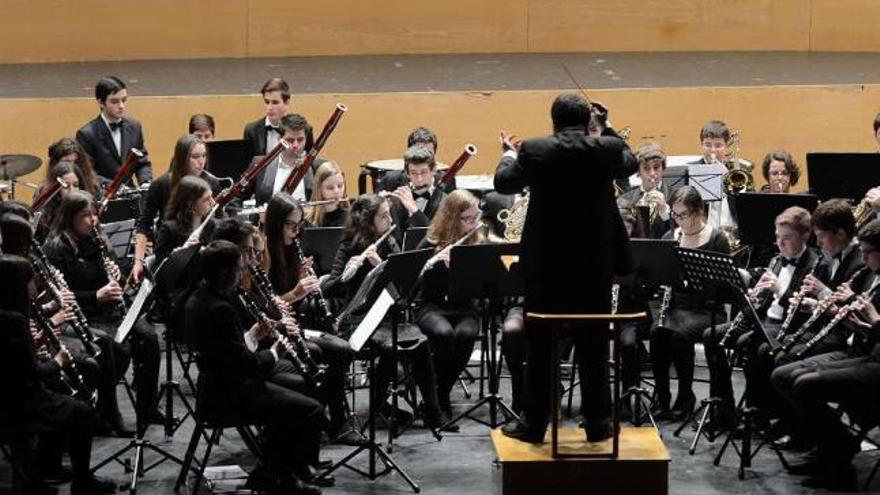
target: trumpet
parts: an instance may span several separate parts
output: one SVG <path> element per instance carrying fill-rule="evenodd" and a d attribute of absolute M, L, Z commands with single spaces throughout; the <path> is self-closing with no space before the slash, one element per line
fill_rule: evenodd
<path fill-rule="evenodd" d="M 377 249 L 397 227 L 396 225 L 392 224 L 388 231 L 387 231 L 374 242 L 367 247 L 359 256 L 350 260 L 343 271 L 340 279 L 344 282 L 350 280 L 361 267 L 365 259 L 365 253 L 372 249 Z"/>
<path fill-rule="evenodd" d="M 68 390 L 69 395 L 94 407 L 97 400 L 97 391 L 92 389 L 86 385 L 81 373 L 73 360 L 71 360 L 61 371 L 61 381 Z M 40 336 L 46 345 L 50 353 L 67 352 L 67 349 L 54 333 L 53 325 L 49 318 L 44 314 L 39 304 L 35 301 L 31 301 L 31 311 L 35 321 L 40 331 Z"/>

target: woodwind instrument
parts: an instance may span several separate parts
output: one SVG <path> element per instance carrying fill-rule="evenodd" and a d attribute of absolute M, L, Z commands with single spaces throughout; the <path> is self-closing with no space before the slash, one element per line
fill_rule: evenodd
<path fill-rule="evenodd" d="M 823 327 L 808 341 L 804 345 L 795 355 L 795 359 L 801 359 L 808 352 L 828 336 L 836 325 L 848 316 L 855 308 L 857 296 L 853 296 L 847 300 L 849 303 L 839 308 L 834 317 Z M 862 292 L 861 295 L 868 296 L 872 293 L 874 289 Z"/>
<path fill-rule="evenodd" d="M 672 293 L 672 287 L 668 285 L 663 285 L 659 287 L 662 291 L 662 296 L 661 305 L 658 312 L 657 327 L 664 327 L 665 323 L 666 316 L 670 307 L 671 303 Z"/>
<path fill-rule="evenodd" d="M 318 319 L 319 326 L 323 330 L 329 329 L 329 331 L 335 335 L 337 332 L 336 322 L 329 305 L 319 285 L 317 292 L 313 292 L 306 295 L 306 299 L 311 301 L 313 306 L 317 308 L 320 312 Z M 293 246 L 300 264 L 301 269 L 306 271 L 305 276 L 316 276 L 314 270 L 307 261 L 303 253 L 298 236 L 293 241 Z"/>
<path fill-rule="evenodd" d="M 67 188 L 68 186 L 59 176 L 54 183 L 53 181 L 35 197 L 32 202 L 31 209 L 32 214 L 36 214 L 63 188 Z"/>
<path fill-rule="evenodd" d="M 243 193 L 247 187 L 268 165 L 272 163 L 279 154 L 285 149 L 289 147 L 288 143 L 281 139 L 261 160 L 246 170 L 238 181 L 232 187 L 222 190 L 214 199 L 217 207 L 221 208 L 227 205 L 231 201 Z M 212 218 L 209 215 L 208 219 Z"/>
<path fill-rule="evenodd" d="M 334 111 L 311 148 L 308 152 L 302 164 L 293 170 L 282 187 L 282 191 L 291 194 L 295 191 L 299 184 L 303 179 L 317 156 L 323 148 L 330 135 L 335 129 L 344 114 L 348 109 L 343 103 L 337 103 Z"/>
<path fill-rule="evenodd" d="M 323 369 L 319 369 L 317 373 L 311 374 L 305 363 L 303 362 L 294 346 L 288 338 L 289 334 L 285 331 L 281 332 L 278 327 L 283 327 L 283 323 L 279 321 L 270 319 L 262 310 L 246 291 L 239 287 L 238 294 L 240 300 L 248 312 L 256 321 L 261 326 L 269 332 L 274 342 L 281 338 L 286 354 L 300 373 L 309 380 L 312 385 L 316 388 L 320 387 L 324 372 Z"/>
<path fill-rule="evenodd" d="M 60 380 L 68 390 L 70 396 L 86 403 L 94 407 L 97 400 L 97 391 L 87 386 L 75 362 L 71 359 L 67 365 L 60 370 L 61 375 Z M 67 352 L 66 348 L 54 332 L 54 327 L 51 321 L 43 312 L 39 304 L 35 301 L 31 301 L 31 312 L 39 330 L 41 339 L 45 343 L 50 354 L 55 354 L 62 351 Z"/>
<path fill-rule="evenodd" d="M 777 337 L 777 341 L 781 341 L 788 336 L 789 329 L 794 318 L 799 310 L 802 303 L 807 294 L 802 281 L 798 291 L 794 294 L 790 303 L 784 320 L 780 327 L 779 333 Z M 824 256 L 820 253 L 810 270 L 809 275 L 814 275 Z"/>
<path fill-rule="evenodd" d="M 348 203 L 354 200 L 350 198 L 346 197 L 345 198 L 335 199 L 328 199 L 308 202 L 303 204 L 304 207 L 312 207 L 328 205 L 338 203 Z"/>
<path fill-rule="evenodd" d="M 248 268 L 253 282 L 265 301 L 267 306 L 274 314 L 280 318 L 287 317 L 294 318 L 291 314 L 278 305 L 276 299 L 278 295 L 275 291 L 265 271 L 256 263 L 249 263 Z M 287 334 L 299 348 L 298 352 L 302 354 L 301 360 L 309 373 L 313 375 L 322 374 L 324 367 L 320 365 L 316 362 L 311 354 L 301 333 L 295 332 Z"/>
<path fill-rule="evenodd" d="M 365 253 L 371 249 L 377 249 L 397 227 L 396 225 L 392 224 L 388 231 L 387 231 L 374 242 L 367 247 L 359 256 L 357 260 L 351 261 L 347 264 L 341 276 L 341 280 L 344 282 L 351 279 L 362 265 L 364 261 L 365 257 L 364 258 Z"/>
<path fill-rule="evenodd" d="M 62 291 L 70 291 L 62 273 L 50 263 L 44 252 L 36 240 L 32 239 L 32 255 L 34 259 L 33 265 L 36 273 L 44 282 L 47 288 L 59 306 L 63 306 Z M 97 338 L 91 330 L 87 320 L 80 306 L 74 299 L 71 305 L 75 318 L 70 325 L 77 337 L 82 343 L 85 350 L 90 356 L 95 357 L 100 354 L 100 348 L 97 343 Z"/>
<path fill-rule="evenodd" d="M 484 223 L 479 222 L 475 227 L 468 231 L 452 244 L 447 247 L 451 248 L 454 247 L 459 246 L 465 242 L 468 238 L 480 229 L 484 227 Z M 440 260 L 439 253 L 447 248 L 443 248 L 436 254 L 429 259 L 425 264 L 421 272 L 423 274 L 432 268 Z"/>
<path fill-rule="evenodd" d="M 444 188 L 450 184 L 456 175 L 463 167 L 471 157 L 477 153 L 477 148 L 474 144 L 468 143 L 465 147 L 463 152 L 460 155 L 449 167 L 440 178 L 438 187 Z"/>
<path fill-rule="evenodd" d="M 720 341 L 720 347 L 727 347 L 732 344 L 731 340 L 742 333 L 735 331 L 743 324 L 745 317 L 745 312 L 741 311 L 733 320 Z M 756 300 L 755 307 L 761 307 L 767 304 L 773 296 L 773 291 L 768 288 L 764 288 L 753 296 Z M 772 273 L 776 271 L 780 263 L 779 258 L 777 258 L 773 265 L 765 271 Z M 746 322 L 747 326 L 750 323 Z"/>
<path fill-rule="evenodd" d="M 120 275 L 118 267 L 111 257 L 109 251 L 108 247 L 101 232 L 100 224 L 97 222 L 91 226 L 91 233 L 100 253 L 103 268 L 108 282 L 120 282 L 118 276 Z M 128 312 L 124 300 L 114 304 L 113 309 L 117 317 L 122 317 Z"/>
<path fill-rule="evenodd" d="M 133 172 L 134 165 L 145 156 L 139 149 L 131 148 L 125 161 L 118 170 L 112 181 L 105 190 L 104 197 L 99 206 L 98 211 L 99 216 L 105 211 L 110 201 L 115 198 L 122 184 L 128 181 Z"/>

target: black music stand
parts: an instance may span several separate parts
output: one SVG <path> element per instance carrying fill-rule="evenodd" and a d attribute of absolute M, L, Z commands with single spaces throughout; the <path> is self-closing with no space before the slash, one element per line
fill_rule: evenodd
<path fill-rule="evenodd" d="M 519 253 L 519 243 L 487 244 L 455 246 L 450 254 L 449 281 L 449 300 L 479 300 L 483 339 L 482 344 L 486 345 L 488 389 L 488 394 L 454 417 L 440 429 L 443 430 L 465 418 L 470 419 L 494 429 L 499 425 L 497 414 L 499 408 L 505 415 L 507 420 L 520 418 L 507 404 L 499 394 L 500 378 L 497 354 L 497 326 L 493 324 L 494 317 L 499 311 L 502 298 L 519 297 L 524 296 L 524 286 L 517 269 Z M 485 404 L 489 404 L 490 418 L 488 423 L 471 415 Z"/>
<path fill-rule="evenodd" d="M 332 270 L 332 266 L 336 253 L 338 249 L 342 232 L 342 227 L 315 227 L 303 229 L 301 237 L 301 248 L 305 256 L 312 256 L 314 261 L 316 270 L 319 275 L 328 273 Z"/>
<path fill-rule="evenodd" d="M 877 152 L 869 153 L 847 153 L 813 152 L 806 155 L 808 174 L 809 190 L 823 201 L 832 198 L 841 198 L 850 199 L 857 202 L 863 198 L 867 190 L 880 184 L 880 156 Z"/>
<path fill-rule="evenodd" d="M 210 157 L 208 170 L 217 177 L 231 179 L 236 182 L 250 163 L 254 155 L 250 147 L 250 141 L 241 139 L 239 140 L 227 140 L 213 141 L 206 143 L 208 153 Z"/>
<path fill-rule="evenodd" d="M 812 213 L 818 205 L 819 201 L 818 196 L 810 194 L 782 194 L 743 192 L 735 196 L 735 206 L 738 216 L 738 230 L 741 242 L 745 245 L 766 245 L 775 243 L 775 218 L 789 207 L 799 206 Z"/>
<path fill-rule="evenodd" d="M 403 241 L 403 251 L 412 251 L 418 248 L 419 245 L 426 236 L 428 228 L 426 227 L 410 227 L 404 232 Z"/>
<path fill-rule="evenodd" d="M 677 165 L 675 166 L 669 166 L 663 171 L 662 182 L 668 193 L 666 197 L 668 198 L 675 190 L 683 186 L 688 185 L 688 165 Z"/>

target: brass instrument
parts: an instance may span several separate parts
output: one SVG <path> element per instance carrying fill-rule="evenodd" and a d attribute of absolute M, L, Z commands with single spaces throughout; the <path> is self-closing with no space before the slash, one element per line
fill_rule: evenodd
<path fill-rule="evenodd" d="M 853 215 L 855 219 L 856 232 L 859 232 L 868 222 L 872 217 L 873 209 L 867 200 L 863 199 L 853 210 Z"/>
<path fill-rule="evenodd" d="M 97 400 L 97 391 L 90 388 L 85 382 L 81 373 L 72 358 L 67 365 L 61 371 L 61 382 L 68 390 L 70 396 L 74 398 L 82 401 L 94 407 Z M 31 301 L 31 313 L 40 331 L 40 337 L 44 342 L 50 354 L 55 354 L 59 352 L 67 352 L 67 349 L 54 333 L 54 328 L 52 322 L 43 312 L 39 304 L 35 301 Z"/>
<path fill-rule="evenodd" d="M 341 280 L 345 282 L 351 279 L 362 265 L 364 260 L 364 254 L 371 249 L 377 249 L 396 228 L 396 225 L 392 224 L 388 231 L 387 231 L 361 253 L 360 257 L 360 261 L 349 262 L 346 266 L 341 276 Z"/>
<path fill-rule="evenodd" d="M 740 161 L 739 156 L 740 135 L 738 131 L 732 131 L 728 147 L 731 151 L 731 160 L 727 166 L 729 170 L 722 178 L 725 193 L 729 196 L 733 196 L 743 192 L 749 192 L 754 191 L 754 179 L 752 175 L 751 167 Z"/>
<path fill-rule="evenodd" d="M 529 202 L 530 193 L 527 187 L 522 194 L 514 202 L 510 208 L 500 210 L 497 215 L 497 220 L 506 226 L 503 235 L 506 240 L 512 242 L 519 242 L 521 238 L 522 234 Z"/>

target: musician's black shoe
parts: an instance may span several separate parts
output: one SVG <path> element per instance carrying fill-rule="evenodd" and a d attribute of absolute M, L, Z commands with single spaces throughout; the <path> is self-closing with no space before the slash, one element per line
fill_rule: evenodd
<path fill-rule="evenodd" d="M 520 421 L 513 421 L 501 427 L 502 434 L 508 437 L 518 440 L 531 443 L 543 443 L 545 434 L 545 431 L 537 431 L 529 427 L 524 423 Z"/>
<path fill-rule="evenodd" d="M 669 419 L 674 422 L 684 421 L 693 412 L 696 402 L 696 396 L 691 392 L 686 392 L 684 396 L 680 395 L 678 396 L 672 409 L 669 413 Z"/>
<path fill-rule="evenodd" d="M 302 481 L 291 475 L 287 475 L 282 478 L 274 489 L 269 493 L 280 495 L 321 495 L 322 492 L 320 488 L 314 485 Z"/>
<path fill-rule="evenodd" d="M 331 440 L 332 443 L 340 445 L 357 446 L 365 445 L 368 440 L 349 424 L 344 424 L 341 428 L 332 435 Z"/>
<path fill-rule="evenodd" d="M 333 461 L 329 458 L 321 458 L 314 464 L 312 464 L 312 467 L 318 470 L 323 470 L 328 469 L 334 465 Z"/>
<path fill-rule="evenodd" d="M 609 420 L 604 420 L 595 425 L 590 425 L 586 427 L 587 439 L 588 442 L 600 442 L 612 437 L 613 435 L 613 423 Z"/>
<path fill-rule="evenodd" d="M 161 425 L 165 425 L 166 417 L 164 412 L 159 409 L 155 409 L 150 412 L 149 419 L 149 424 Z"/>
<path fill-rule="evenodd" d="M 335 485 L 335 478 L 331 475 L 319 478 L 320 473 L 312 467 L 307 465 L 296 468 L 296 477 L 303 483 L 311 484 L 316 486 L 325 487 L 331 487 Z"/>
<path fill-rule="evenodd" d="M 125 425 L 125 423 L 120 414 L 114 418 L 100 423 L 97 427 L 94 434 L 97 436 L 125 438 L 132 438 L 135 436 L 136 432 Z"/>
<path fill-rule="evenodd" d="M 111 494 L 117 492 L 117 485 L 113 481 L 96 477 L 90 474 L 85 479 L 74 479 L 71 484 L 70 491 L 71 495 L 90 495 Z"/>
<path fill-rule="evenodd" d="M 812 447 L 812 443 L 804 439 L 794 435 L 784 435 L 773 442 L 776 448 L 789 451 L 804 451 L 808 450 Z"/>
<path fill-rule="evenodd" d="M 808 488 L 825 488 L 832 491 L 841 491 L 846 492 L 855 490 L 856 482 L 856 476 L 854 470 L 848 462 L 846 465 L 840 464 L 829 469 L 826 469 L 802 481 L 801 485 Z"/>
<path fill-rule="evenodd" d="M 396 418 L 397 429 L 400 430 L 405 428 L 412 424 L 414 420 L 413 414 L 401 409 L 394 410 L 390 403 L 385 402 L 380 408 L 380 414 L 385 418 L 389 420 L 391 419 L 392 415 Z"/>
<path fill-rule="evenodd" d="M 669 419 L 670 411 L 670 405 L 671 397 L 667 394 L 657 394 L 654 398 L 651 408 L 651 414 L 656 421 L 666 420 Z"/>

